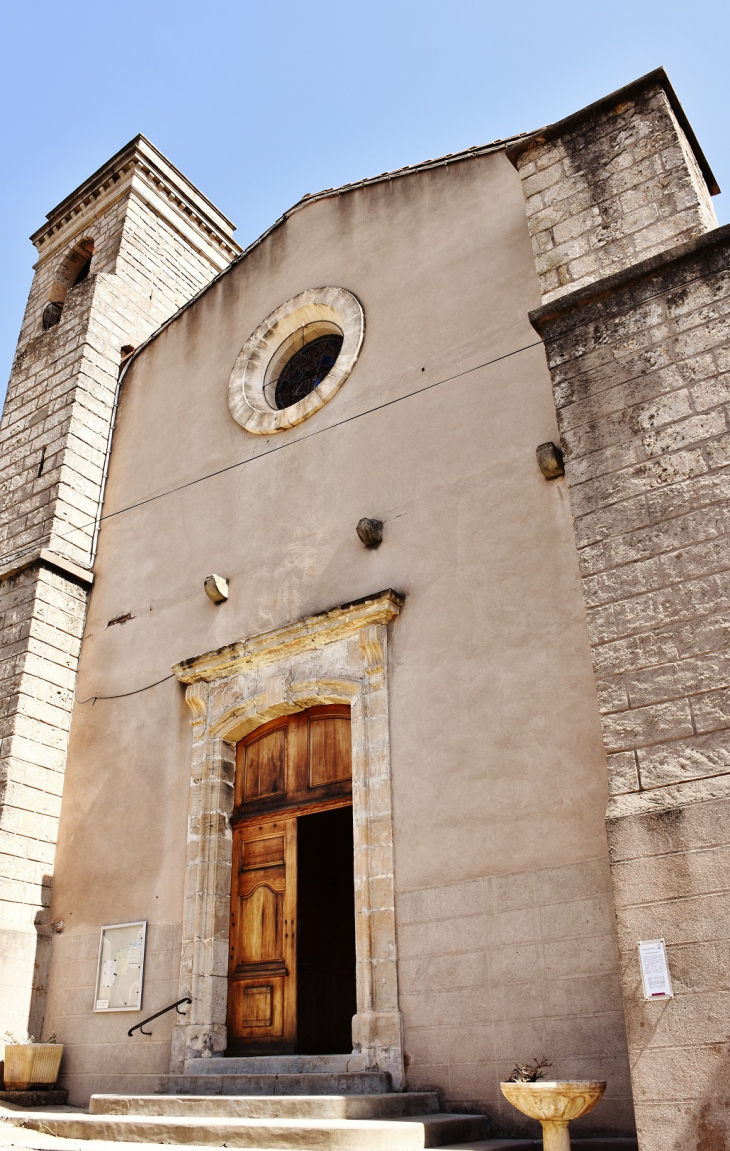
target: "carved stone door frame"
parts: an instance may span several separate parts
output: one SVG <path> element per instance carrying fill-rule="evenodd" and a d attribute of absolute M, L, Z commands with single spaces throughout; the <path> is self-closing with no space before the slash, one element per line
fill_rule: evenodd
<path fill-rule="evenodd" d="M 232 837 L 229 818 L 233 808 L 236 743 L 251 731 L 274 718 L 321 704 L 347 704 L 351 707 L 357 1007 L 353 1023 L 353 1050 L 363 1057 L 365 1069 L 388 1071 L 396 1090 L 404 1085 L 402 1027 L 398 1001 L 394 900 L 393 832 L 390 763 L 387 654 L 387 624 L 400 613 L 405 598 L 389 589 L 361 601 L 319 614 L 178 663 L 173 670 L 186 689 L 186 700 L 190 708 L 193 739 L 179 997 L 193 998 L 189 1016 L 177 1023 L 173 1039 L 171 1071 L 182 1072 L 189 1060 L 223 1054 L 227 1044 L 226 1022 L 232 857 Z"/>

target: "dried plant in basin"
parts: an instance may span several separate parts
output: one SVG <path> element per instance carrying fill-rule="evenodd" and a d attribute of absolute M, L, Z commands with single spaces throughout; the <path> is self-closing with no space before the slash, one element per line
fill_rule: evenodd
<path fill-rule="evenodd" d="M 540 1060 L 536 1059 L 531 1063 L 524 1064 L 524 1065 L 517 1063 L 506 1082 L 525 1083 L 535 1082 L 546 1077 L 543 1070 L 552 1066 L 552 1062 L 545 1057 Z"/>

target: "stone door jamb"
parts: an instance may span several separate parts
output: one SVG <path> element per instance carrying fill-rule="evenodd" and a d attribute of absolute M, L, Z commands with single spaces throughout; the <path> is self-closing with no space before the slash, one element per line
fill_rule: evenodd
<path fill-rule="evenodd" d="M 350 704 L 352 733 L 357 1012 L 353 1019 L 353 1053 L 359 1053 L 361 1068 L 388 1071 L 396 1090 L 404 1085 L 402 1027 L 398 1003 L 394 902 L 393 843 L 389 735 L 387 652 L 387 624 L 399 614 L 405 598 L 391 590 L 178 663 L 173 670 L 185 687 L 193 734 L 179 998 L 191 996 L 190 1015 L 176 1023 L 170 1071 L 194 1070 L 189 1061 L 223 1054 L 227 1044 L 226 1026 L 232 849 L 230 818 L 233 806 L 236 743 L 252 730 L 274 718 L 321 704 Z"/>

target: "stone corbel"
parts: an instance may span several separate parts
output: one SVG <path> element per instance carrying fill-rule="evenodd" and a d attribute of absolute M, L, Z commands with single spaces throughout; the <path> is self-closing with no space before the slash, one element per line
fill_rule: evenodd
<path fill-rule="evenodd" d="M 193 739 L 197 740 L 203 737 L 206 729 L 209 692 L 209 684 L 203 681 L 196 681 L 187 686 L 185 694 L 186 702 L 191 712 L 190 720 L 193 731 Z"/>
<path fill-rule="evenodd" d="M 384 635 L 384 625 L 373 624 L 362 628 L 359 633 L 359 644 L 364 657 L 366 673 L 373 686 L 379 686 L 383 679 L 385 668 Z"/>

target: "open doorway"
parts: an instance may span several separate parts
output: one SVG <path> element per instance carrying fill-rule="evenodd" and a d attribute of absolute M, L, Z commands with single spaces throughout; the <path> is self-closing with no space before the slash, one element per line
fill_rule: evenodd
<path fill-rule="evenodd" d="M 356 1002 L 352 807 L 348 806 L 300 817 L 298 821 L 298 841 L 297 1051 L 306 1054 L 327 1054 L 348 1053 L 352 1050 L 351 1028 Z"/>

